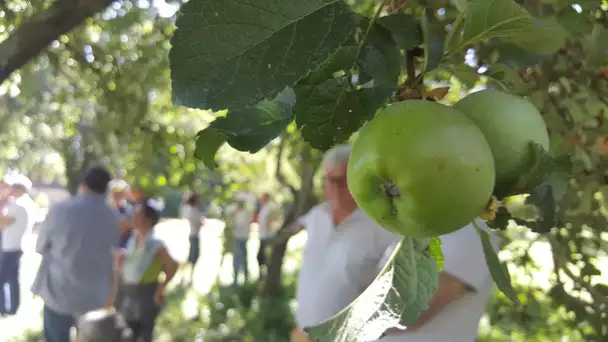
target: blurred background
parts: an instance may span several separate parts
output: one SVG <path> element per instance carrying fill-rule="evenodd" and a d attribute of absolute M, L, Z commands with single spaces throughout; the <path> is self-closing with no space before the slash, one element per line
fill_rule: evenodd
<path fill-rule="evenodd" d="M 232 285 L 232 256 L 229 249 L 230 237 L 224 229 L 225 210 L 238 199 L 246 199 L 253 210 L 261 193 L 271 192 L 284 209 L 286 223 L 322 199 L 317 171 L 321 155 L 307 146 L 292 122 L 284 134 L 254 155 L 238 152 L 224 145 L 218 153 L 219 168 L 211 171 L 193 157 L 196 133 L 207 126 L 219 113 L 174 107 L 171 102 L 168 54 L 175 16 L 181 2 L 136 0 L 115 2 L 107 9 L 70 33 L 53 42 L 43 53 L 0 85 L 0 173 L 16 170 L 28 175 L 34 182 L 33 196 L 38 206 L 37 221 L 42 222 L 49 206 L 74 194 L 84 171 L 93 165 L 104 164 L 136 189 L 164 199 L 168 206 L 158 231 L 177 260 L 184 261 L 187 255 L 187 224 L 178 218 L 179 205 L 186 190 L 193 190 L 200 194 L 208 221 L 202 229 L 201 258 L 195 273 L 194 287 L 190 288 L 175 282 L 168 294 L 167 306 L 159 321 L 159 341 L 288 341 L 293 324 L 294 294 L 300 251 L 306 239 L 305 231 L 291 238 L 283 251 L 273 252 L 268 278 L 259 282 L 255 256 L 258 242 L 254 227 L 250 242 L 249 254 L 252 281 L 235 289 Z M 573 185 L 566 195 L 572 229 L 565 235 L 571 242 L 569 253 L 558 253 L 545 239 L 524 229 L 512 228 L 500 257 L 508 262 L 522 305 L 515 305 L 498 292 L 492 297 L 480 327 L 478 341 L 586 341 L 585 335 L 606 326 L 608 283 L 606 247 L 606 223 L 604 158 L 608 153 L 602 130 L 592 127 L 587 130 L 567 129 L 551 143 L 575 151 L 579 162 L 587 165 L 573 174 Z M 26 238 L 22 267 L 23 304 L 17 316 L 0 319 L 0 341 L 41 341 L 40 301 L 32 297 L 29 289 L 40 259 L 33 251 L 36 233 L 35 229 Z M 0 1 L 0 37 L 7 36 L 26 16 L 48 6 L 48 1 Z M 446 102 L 454 102 L 470 90 L 482 88 L 489 79 L 439 71 L 432 83 L 451 86 Z M 571 8 L 581 26 L 588 21 L 589 9 L 573 2 Z M 467 64 L 475 70 L 485 68 L 472 49 L 467 55 Z M 565 87 L 565 83 L 575 83 L 576 76 L 565 73 L 551 87 Z M 559 276 L 557 264 L 564 264 L 565 258 L 572 265 L 567 276 Z M 513 66 L 523 73 L 530 67 L 521 57 Z M 582 116 L 596 116 L 596 107 L 581 107 Z M 558 63 L 566 63 L 565 70 L 576 69 L 575 61 L 566 59 Z M 548 88 L 542 95 L 552 97 L 564 96 Z M 606 16 L 606 1 L 594 1 L 602 4 L 600 14 Z M 600 93 L 602 116 L 607 97 Z M 355 1 L 364 9 L 371 1 Z M 445 9 L 437 15 L 454 13 Z M 549 127 L 564 125 L 554 121 Z"/>

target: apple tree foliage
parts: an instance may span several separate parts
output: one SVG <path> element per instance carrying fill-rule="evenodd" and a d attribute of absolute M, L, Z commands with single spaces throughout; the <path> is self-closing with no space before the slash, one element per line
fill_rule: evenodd
<path fill-rule="evenodd" d="M 173 29 L 173 18 L 159 15 L 158 11 L 142 4 L 125 1 L 113 5 L 79 27 L 53 41 L 37 58 L 14 73 L 0 86 L 0 105 L 3 123 L 0 138 L 3 144 L 3 164 L 20 169 L 36 178 L 46 178 L 50 173 L 41 156 L 56 152 L 60 157 L 60 171 L 45 181 L 66 181 L 68 190 L 75 192 L 85 170 L 96 164 L 106 164 L 115 174 L 152 193 L 167 187 L 179 188 L 194 187 L 201 191 L 214 191 L 214 185 L 223 185 L 219 172 L 206 172 L 202 162 L 193 157 L 195 144 L 187 138 L 205 126 L 213 118 L 207 112 L 173 107 L 168 90 L 170 83 L 168 62 L 169 38 Z M 24 2 L 8 0 L 2 3 L 0 25 L 4 33 L 20 32 L 15 28 L 28 25 L 27 17 L 43 12 L 48 5 L 43 2 Z M 40 168 L 47 169 L 45 173 L 38 172 Z"/>
<path fill-rule="evenodd" d="M 191 0 L 181 8 L 171 42 L 170 61 L 173 101 L 175 105 L 226 112 L 197 134 L 196 155 L 210 168 L 217 167 L 215 152 L 226 143 L 240 151 L 257 153 L 295 121 L 303 139 L 315 149 L 324 150 L 351 137 L 378 109 L 392 102 L 416 98 L 448 102 L 483 84 L 527 97 L 542 111 L 551 135 L 551 151 L 536 150 L 527 177 L 519 184 L 543 183 L 533 188 L 521 188 L 498 195 L 497 215 L 490 225 L 508 234 L 507 226 L 528 226 L 527 238 L 550 244 L 553 262 L 550 293 L 556 307 L 570 312 L 572 327 L 580 330 L 586 341 L 601 341 L 608 337 L 608 287 L 600 282 L 600 261 L 606 248 L 606 161 L 608 145 L 603 131 L 608 97 L 608 59 L 607 2 L 598 0 L 386 0 L 301 0 L 253 0 L 246 2 L 231 0 Z M 418 240 L 405 237 L 387 266 L 372 285 L 348 308 L 307 332 L 317 341 L 364 341 L 377 337 L 389 327 L 412 324 L 427 307 L 436 289 L 442 256 L 436 239 Z M 516 310 L 531 301 L 530 295 L 516 292 L 511 285 L 508 268 L 490 247 L 485 233 L 479 230 L 493 279 Z M 524 203 L 509 195 L 528 193 Z"/>

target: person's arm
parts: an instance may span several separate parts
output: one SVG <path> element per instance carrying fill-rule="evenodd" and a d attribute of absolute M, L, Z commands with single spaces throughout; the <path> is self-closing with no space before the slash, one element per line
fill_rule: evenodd
<path fill-rule="evenodd" d="M 127 232 L 133 229 L 133 221 L 131 218 L 128 218 L 120 220 L 119 231 L 121 236 L 125 234 Z"/>
<path fill-rule="evenodd" d="M 166 248 L 167 247 L 162 247 L 157 251 L 157 256 L 160 260 L 163 266 L 163 271 L 165 274 L 165 278 L 163 282 L 159 286 L 156 293 L 154 298 L 157 305 L 161 305 L 163 301 L 164 297 L 164 292 L 168 284 L 174 277 L 176 273 L 178 268 L 178 264 L 171 256 Z"/>
<path fill-rule="evenodd" d="M 43 222 L 38 230 L 38 234 L 36 244 L 36 252 L 40 254 L 44 253 L 50 245 L 50 237 L 53 236 L 57 225 L 56 222 L 57 212 L 56 214 L 56 209 L 53 207 L 49 209 L 49 210 Z"/>
<path fill-rule="evenodd" d="M 291 223 L 287 228 L 282 231 L 279 231 L 275 238 L 275 243 L 281 243 L 286 241 L 293 236 L 297 234 L 306 228 L 305 224 L 304 224 L 303 220 L 298 220 L 296 221 Z"/>
<path fill-rule="evenodd" d="M 405 331 L 400 331 L 400 333 L 414 332 L 422 327 L 449 305 L 463 296 L 468 292 L 475 292 L 479 288 L 488 280 L 490 276 L 484 257 L 482 247 L 476 232 L 470 225 L 461 230 L 442 236 L 442 249 L 444 256 L 444 270 L 440 273 L 439 278 L 438 289 L 429 304 L 429 309 L 423 312 L 415 324 L 408 326 Z"/>
<path fill-rule="evenodd" d="M 413 332 L 425 325 L 428 321 L 440 312 L 451 303 L 462 297 L 464 295 L 469 291 L 475 291 L 472 287 L 448 273 L 446 272 L 441 272 L 439 278 L 438 289 L 429 304 L 429 308 L 424 312 L 421 315 L 418 319 L 415 324 L 408 326 L 406 332 Z"/>
<path fill-rule="evenodd" d="M 14 222 L 14 217 L 7 214 L 8 215 L 0 215 L 0 229 L 6 228 L 6 227 Z"/>
<path fill-rule="evenodd" d="M 113 261 L 113 270 L 111 278 L 110 291 L 109 297 L 103 307 L 107 309 L 114 307 L 116 299 L 119 289 L 119 280 L 121 276 L 121 271 L 122 265 L 126 257 L 126 253 L 125 249 L 121 248 L 113 251 L 112 255 Z"/>

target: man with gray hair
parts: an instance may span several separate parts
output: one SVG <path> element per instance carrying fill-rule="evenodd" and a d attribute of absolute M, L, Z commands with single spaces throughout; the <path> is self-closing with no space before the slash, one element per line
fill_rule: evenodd
<path fill-rule="evenodd" d="M 19 277 L 20 261 L 22 254 L 22 239 L 26 231 L 30 230 L 33 223 L 31 212 L 34 206 L 33 200 L 29 197 L 28 193 L 32 186 L 32 182 L 25 176 L 18 174 L 12 174 L 5 177 L 3 181 L 8 185 L 9 189 L 10 200 L 6 203 L 6 207 L 0 216 L 1 247 L 0 262 L 0 315 L 15 315 L 20 304 L 20 288 Z M 8 285 L 9 302 L 5 303 L 5 285 Z"/>
<path fill-rule="evenodd" d="M 306 229 L 308 237 L 302 258 L 302 266 L 299 273 L 296 297 L 298 304 L 296 312 L 297 329 L 292 333 L 292 341 L 309 341 L 303 329 L 317 324 L 329 318 L 346 307 L 362 293 L 371 283 L 379 271 L 377 266 L 381 261 L 386 249 L 399 240 L 399 236 L 388 231 L 377 224 L 359 209 L 347 186 L 347 167 L 351 149 L 349 145 L 339 145 L 326 152 L 322 163 L 323 187 L 326 201 L 314 207 L 306 214 L 298 219 L 296 230 Z"/>

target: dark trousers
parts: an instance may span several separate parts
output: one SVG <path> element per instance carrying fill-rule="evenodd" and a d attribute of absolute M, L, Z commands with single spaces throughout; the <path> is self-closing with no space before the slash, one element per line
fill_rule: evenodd
<path fill-rule="evenodd" d="M 22 251 L 3 251 L 0 257 L 0 314 L 8 314 L 12 315 L 16 314 L 20 304 L 20 290 L 19 275 L 20 259 L 22 255 Z M 8 287 L 8 291 L 10 303 L 5 302 L 6 293 L 5 295 L 6 287 Z"/>
<path fill-rule="evenodd" d="M 152 342 L 153 340 L 154 322 L 150 323 L 149 322 L 135 321 L 127 321 L 127 323 L 132 332 L 132 342 Z"/>
<path fill-rule="evenodd" d="M 71 315 L 67 315 L 56 312 L 46 306 L 45 305 L 43 313 L 43 326 L 44 342 L 70 342 L 70 330 L 75 324 L 75 318 Z"/>
<path fill-rule="evenodd" d="M 267 266 L 267 250 L 271 243 L 272 242 L 270 238 L 265 238 L 267 239 L 261 239 L 257 256 L 257 259 L 260 270 L 262 270 L 263 266 Z"/>
<path fill-rule="evenodd" d="M 159 315 L 161 308 L 154 303 L 154 296 L 158 288 L 158 284 L 143 284 L 137 285 L 123 284 L 123 292 L 122 301 L 119 307 L 119 311 L 125 319 L 132 332 L 132 341 L 137 342 L 153 342 L 153 333 L 157 316 Z"/>
<path fill-rule="evenodd" d="M 234 281 L 235 287 L 238 283 L 238 276 L 241 272 L 244 274 L 245 282 L 247 282 L 248 278 L 247 241 L 249 240 L 245 239 L 236 238 L 233 253 L 233 259 Z"/>
<path fill-rule="evenodd" d="M 188 258 L 188 262 L 194 266 L 196 263 L 200 255 L 200 239 L 198 235 L 191 235 L 189 238 L 190 247 L 189 252 Z"/>

